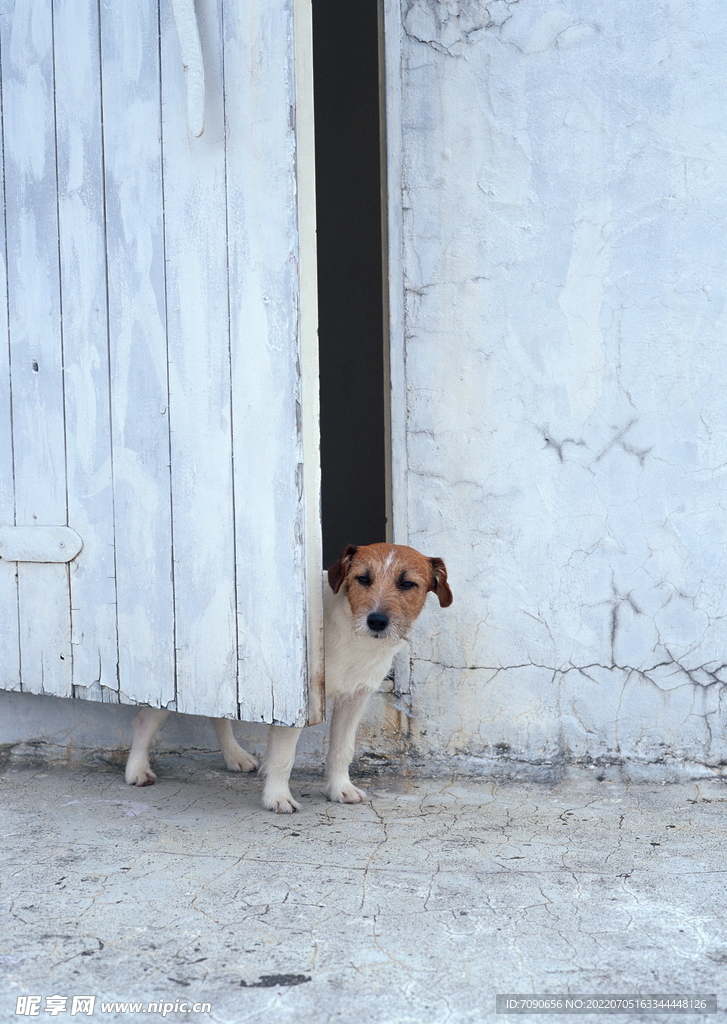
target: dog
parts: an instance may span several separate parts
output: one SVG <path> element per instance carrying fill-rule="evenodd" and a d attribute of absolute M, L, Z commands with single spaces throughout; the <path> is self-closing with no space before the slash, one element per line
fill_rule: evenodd
<path fill-rule="evenodd" d="M 357 729 L 370 695 L 378 689 L 391 667 L 394 655 L 409 635 L 410 629 L 422 610 L 429 591 L 435 593 L 441 607 L 449 607 L 453 599 L 444 562 L 439 558 L 429 558 L 407 546 L 377 543 L 359 547 L 350 545 L 327 571 L 328 585 L 324 597 L 325 686 L 327 703 L 332 706 L 325 792 L 329 800 L 355 804 L 367 798 L 365 792 L 354 785 L 349 776 Z M 277 813 L 291 813 L 302 808 L 290 793 L 289 781 L 301 728 L 271 725 L 262 770 L 264 781 L 262 806 Z M 149 764 L 149 749 L 152 739 L 170 711 L 142 707 L 133 721 L 134 735 L 125 773 L 127 783 L 139 786 L 152 785 L 156 778 Z M 260 766 L 256 759 L 236 743 L 230 719 L 212 719 L 227 768 L 234 771 L 253 771 Z"/>

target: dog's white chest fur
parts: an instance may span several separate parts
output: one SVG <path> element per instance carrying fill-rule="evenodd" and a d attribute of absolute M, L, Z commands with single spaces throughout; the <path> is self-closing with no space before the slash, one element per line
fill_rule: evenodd
<path fill-rule="evenodd" d="M 350 694 L 363 689 L 370 691 L 378 689 L 390 669 L 395 654 L 403 642 L 356 634 L 354 628 L 353 617 L 344 586 L 336 594 L 326 585 L 324 593 L 325 635 L 325 678 L 326 694 L 329 699 Z"/>

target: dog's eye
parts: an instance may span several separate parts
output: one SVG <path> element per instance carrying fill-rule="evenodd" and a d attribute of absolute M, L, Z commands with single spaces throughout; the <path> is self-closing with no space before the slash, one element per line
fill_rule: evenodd
<path fill-rule="evenodd" d="M 399 582 L 398 587 L 403 590 L 408 590 L 418 586 L 416 582 L 409 580 L 404 579 Z"/>
<path fill-rule="evenodd" d="M 356 576 L 355 578 L 358 583 L 363 586 L 366 587 L 370 586 L 372 582 L 370 575 L 367 574 L 365 575 Z"/>

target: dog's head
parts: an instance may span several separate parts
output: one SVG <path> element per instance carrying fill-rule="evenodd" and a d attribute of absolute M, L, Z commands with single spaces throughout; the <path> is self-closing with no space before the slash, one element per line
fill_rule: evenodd
<path fill-rule="evenodd" d="M 407 546 L 378 543 L 359 547 L 348 545 L 341 558 L 328 569 L 328 579 L 333 592 L 337 594 L 344 585 L 354 621 L 354 630 L 360 635 L 369 636 L 396 643 L 406 638 L 411 627 L 423 608 L 428 592 L 435 592 L 442 607 L 450 606 L 453 599 L 447 580 L 446 568 L 441 558 L 429 558 Z"/>

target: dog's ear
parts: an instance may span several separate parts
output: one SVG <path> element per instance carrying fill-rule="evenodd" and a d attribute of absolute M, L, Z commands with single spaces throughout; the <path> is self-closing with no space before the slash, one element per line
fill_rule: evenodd
<path fill-rule="evenodd" d="M 349 571 L 352 560 L 358 549 L 356 545 L 348 545 L 341 558 L 328 569 L 328 578 L 329 584 L 334 593 L 337 594 Z"/>
<path fill-rule="evenodd" d="M 441 558 L 428 558 L 432 568 L 433 578 L 430 588 L 437 596 L 441 607 L 447 607 L 453 603 L 453 596 L 447 581 L 447 572 L 445 564 Z"/>

